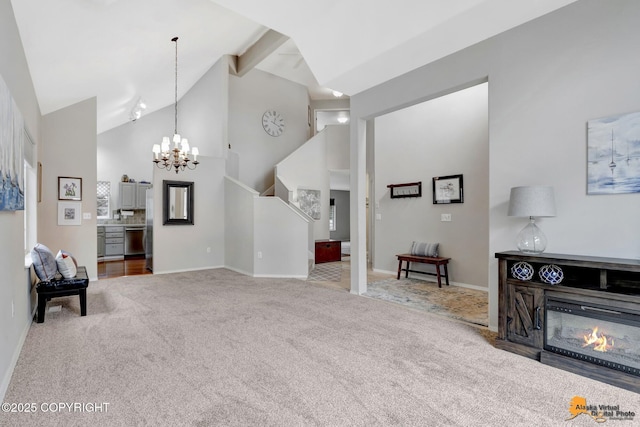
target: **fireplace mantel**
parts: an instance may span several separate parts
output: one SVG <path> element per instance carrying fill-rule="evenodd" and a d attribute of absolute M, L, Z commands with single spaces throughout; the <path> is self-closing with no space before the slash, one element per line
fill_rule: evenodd
<path fill-rule="evenodd" d="M 578 302 L 577 307 L 590 306 L 597 312 L 625 312 L 624 328 L 637 328 L 640 334 L 640 260 L 557 254 L 539 254 L 531 255 L 515 251 L 495 253 L 499 261 L 499 318 L 497 347 L 512 352 L 531 358 L 556 367 L 640 393 L 640 375 L 637 369 L 625 366 L 612 369 L 607 365 L 615 365 L 608 362 L 592 362 L 593 358 L 588 354 L 571 357 L 558 353 L 554 346 L 546 344 L 547 334 L 551 335 L 553 325 L 547 323 L 547 309 L 551 296 Z M 558 284 L 545 283 L 540 276 L 541 267 L 554 265 L 561 270 L 562 280 Z M 580 319 L 589 319 L 588 315 L 581 317 L 579 312 L 588 312 L 577 308 L 571 316 Z M 640 362 L 637 347 L 632 350 L 634 357 L 632 366 Z M 523 268 L 514 273 L 512 269 L 518 262 Z M 615 320 L 607 323 L 610 327 L 615 324 Z M 604 359 L 610 358 L 608 353 Z"/>

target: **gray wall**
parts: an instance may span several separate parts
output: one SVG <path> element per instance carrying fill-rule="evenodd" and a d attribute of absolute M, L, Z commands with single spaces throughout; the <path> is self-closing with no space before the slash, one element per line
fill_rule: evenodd
<path fill-rule="evenodd" d="M 43 166 L 42 179 L 42 202 L 38 204 L 38 241 L 48 246 L 55 254 L 58 250 L 63 249 L 73 254 L 80 265 L 86 266 L 88 276 L 92 280 L 97 280 L 96 189 L 96 141 L 97 137 L 96 98 L 92 98 L 42 116 L 42 125 L 43 142 L 38 151 Z M 80 226 L 58 226 L 58 178 L 61 176 L 82 178 L 82 195 L 81 208 L 83 213 L 91 214 L 89 219 L 82 219 Z"/>
<path fill-rule="evenodd" d="M 31 324 L 31 314 L 29 292 L 24 265 L 24 211 L 7 212 L 3 210 L 0 214 L 0 234 L 2 242 L 0 246 L 0 315 L 0 400 L 2 400 L 9 382 L 12 370 L 17 360 L 21 346 Z M 40 122 L 41 116 L 32 81 L 29 72 L 10 1 L 0 0 L 0 72 L 25 120 L 25 125 L 36 143 L 40 143 Z"/>
<path fill-rule="evenodd" d="M 555 186 L 558 216 L 538 221 L 549 239 L 548 252 L 607 256 L 639 259 L 640 252 L 639 194 L 586 196 L 586 124 L 589 119 L 640 110 L 640 63 L 634 53 L 640 43 L 640 27 L 636 24 L 640 11 L 640 3 L 632 0 L 597 1 L 583 0 L 402 76 L 351 98 L 352 119 L 375 117 L 489 79 L 489 252 L 483 262 L 489 264 L 490 326 L 495 329 L 497 325 L 497 263 L 492 255 L 499 251 L 515 249 L 514 238 L 524 224 L 522 218 L 507 217 L 508 194 L 512 186 L 539 184 Z M 352 146 L 356 144 L 358 129 L 352 131 Z"/>
<path fill-rule="evenodd" d="M 393 272 L 397 269 L 396 254 L 408 252 L 412 241 L 440 243 L 440 256 L 451 257 L 450 277 L 453 282 L 486 288 L 488 277 L 487 267 L 489 214 L 488 209 L 488 173 L 489 169 L 488 150 L 487 83 L 477 86 L 378 117 L 375 121 L 375 174 L 376 178 L 375 193 L 372 197 L 375 214 L 380 216 L 375 221 L 375 269 Z M 463 174 L 464 203 L 433 205 L 432 177 Z M 391 199 L 387 185 L 422 181 L 422 197 Z M 441 222 L 442 213 L 451 215 L 452 222 Z"/>
<path fill-rule="evenodd" d="M 230 76 L 229 115 L 229 141 L 232 150 L 239 154 L 239 181 L 261 193 L 274 184 L 274 166 L 308 140 L 309 133 L 308 118 L 308 96 L 306 87 L 283 79 L 262 71 L 255 69 L 242 77 Z M 262 115 L 269 108 L 283 113 L 285 121 L 285 132 L 279 137 L 271 137 L 262 128 Z"/>
<path fill-rule="evenodd" d="M 330 232 L 330 239 L 349 241 L 350 239 L 350 204 L 349 200 L 350 196 L 350 191 L 334 190 L 330 190 L 330 198 L 334 198 L 336 209 L 336 230 Z"/>

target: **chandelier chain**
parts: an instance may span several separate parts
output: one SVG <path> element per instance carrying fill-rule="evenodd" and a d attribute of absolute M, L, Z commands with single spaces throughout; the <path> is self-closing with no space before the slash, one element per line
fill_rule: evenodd
<path fill-rule="evenodd" d="M 175 115 L 174 122 L 175 120 L 174 130 L 174 134 L 178 134 L 177 130 L 178 114 L 178 44 L 177 42 L 179 37 L 175 37 L 171 40 L 175 43 L 175 83 L 174 100 L 175 98 L 174 107 Z"/>
<path fill-rule="evenodd" d="M 178 114 L 178 37 L 176 36 L 170 40 L 175 43 L 175 74 L 174 107 L 174 132 L 173 141 L 175 145 L 172 149 L 170 146 L 172 140 L 168 137 L 163 137 L 162 144 L 154 144 L 152 151 L 154 155 L 153 161 L 159 169 L 174 170 L 176 174 L 180 171 L 195 169 L 199 163 L 197 159 L 199 152 L 197 147 L 190 147 L 186 138 L 181 138 L 177 131 Z M 191 150 L 193 161 L 189 156 Z"/>

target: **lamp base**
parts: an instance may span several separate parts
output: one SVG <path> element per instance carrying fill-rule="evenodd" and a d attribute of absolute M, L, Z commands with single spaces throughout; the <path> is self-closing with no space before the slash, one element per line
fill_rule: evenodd
<path fill-rule="evenodd" d="M 520 232 L 517 236 L 517 247 L 521 252 L 529 254 L 538 254 L 543 253 L 547 245 L 547 238 L 540 228 L 536 225 L 533 217 L 530 217 L 530 221 Z"/>

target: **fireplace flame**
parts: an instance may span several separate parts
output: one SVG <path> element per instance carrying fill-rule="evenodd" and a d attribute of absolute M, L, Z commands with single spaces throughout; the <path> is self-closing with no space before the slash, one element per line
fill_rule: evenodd
<path fill-rule="evenodd" d="M 603 352 L 605 352 L 610 349 L 614 347 L 614 340 L 610 338 L 610 344 L 609 341 L 605 335 L 601 334 L 598 337 L 598 327 L 595 327 L 591 333 L 591 334 L 584 336 L 585 344 L 583 344 L 583 348 L 592 345 L 593 345 L 593 350 Z"/>

